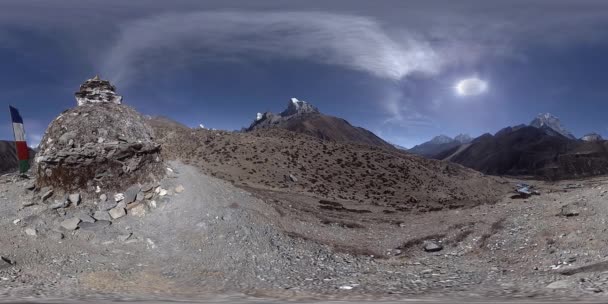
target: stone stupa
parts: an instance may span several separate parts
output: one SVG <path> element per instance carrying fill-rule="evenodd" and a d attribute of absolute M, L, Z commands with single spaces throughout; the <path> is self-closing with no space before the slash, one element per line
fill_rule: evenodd
<path fill-rule="evenodd" d="M 116 94 L 116 88 L 107 81 L 96 77 L 86 81 L 75 94 L 78 106 L 63 112 L 51 122 L 42 139 L 35 161 L 36 183 L 39 188 L 48 186 L 53 188 L 56 194 L 78 190 L 83 193 L 88 193 L 123 190 L 131 185 L 157 182 L 163 175 L 164 169 L 160 151 L 162 147 L 154 141 L 154 133 L 144 116 L 132 108 L 122 104 L 122 97 Z"/>

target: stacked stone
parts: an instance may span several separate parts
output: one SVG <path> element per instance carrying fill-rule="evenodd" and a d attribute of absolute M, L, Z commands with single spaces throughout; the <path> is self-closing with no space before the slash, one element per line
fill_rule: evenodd
<path fill-rule="evenodd" d="M 78 106 L 64 112 L 49 125 L 42 140 L 35 160 L 36 182 L 38 188 L 51 187 L 56 193 L 78 191 L 88 194 L 110 191 L 121 192 L 121 190 L 134 184 L 157 183 L 164 173 L 159 144 L 154 141 L 154 132 L 144 117 L 132 108 L 122 104 L 122 97 L 116 95 L 114 86 L 108 81 L 96 77 L 86 81 L 76 94 Z"/>
<path fill-rule="evenodd" d="M 93 78 L 87 80 L 85 83 L 81 85 L 79 91 L 75 93 L 76 99 L 79 106 L 86 104 L 95 103 L 107 103 L 122 104 L 122 96 L 116 94 L 116 89 L 109 81 L 100 79 L 98 75 Z"/>

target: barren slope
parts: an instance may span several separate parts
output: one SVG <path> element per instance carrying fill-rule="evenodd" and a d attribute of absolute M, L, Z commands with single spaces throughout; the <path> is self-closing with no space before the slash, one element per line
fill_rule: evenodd
<path fill-rule="evenodd" d="M 311 195 L 323 199 L 369 206 L 381 206 L 389 212 L 400 211 L 427 211 L 445 208 L 470 207 L 478 204 L 495 202 L 504 192 L 505 186 L 498 180 L 451 163 L 425 159 L 392 149 L 384 149 L 372 146 L 326 141 L 306 135 L 275 128 L 259 130 L 249 133 L 237 133 L 179 128 L 157 120 L 152 122 L 164 152 L 169 159 L 179 159 L 197 166 L 209 173 L 233 182 L 237 185 L 259 189 Z"/>

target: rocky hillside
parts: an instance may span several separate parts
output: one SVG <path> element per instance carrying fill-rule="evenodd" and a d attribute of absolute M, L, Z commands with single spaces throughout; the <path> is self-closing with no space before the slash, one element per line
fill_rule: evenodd
<path fill-rule="evenodd" d="M 329 201 L 347 202 L 362 205 L 384 206 L 388 212 L 416 210 L 426 211 L 469 206 L 495 201 L 502 194 L 506 187 L 494 179 L 454 164 L 425 159 L 407 154 L 394 149 L 390 150 L 375 146 L 322 140 L 308 135 L 277 128 L 255 130 L 245 133 L 239 133 L 182 128 L 175 128 L 173 124 L 154 119 L 150 122 L 163 147 L 164 158 L 179 159 L 197 166 L 207 173 L 230 181 L 239 186 L 274 191 L 305 194 Z"/>
<path fill-rule="evenodd" d="M 12 172 L 17 170 L 18 164 L 15 146 L 15 141 L 8 141 L 0 140 L 0 174 L 8 172 Z M 34 150 L 27 148 L 29 149 L 30 159 L 33 159 L 35 152 Z"/>
<path fill-rule="evenodd" d="M 258 113 L 255 121 L 245 130 L 249 132 L 262 129 L 279 128 L 305 134 L 325 140 L 340 142 L 350 142 L 377 146 L 389 149 L 395 149 L 392 145 L 380 138 L 370 131 L 360 127 L 353 126 L 347 121 L 343 119 L 323 114 L 315 107 L 309 103 L 294 98 L 290 98 L 286 110 L 277 115 L 270 112 L 263 113 Z"/>

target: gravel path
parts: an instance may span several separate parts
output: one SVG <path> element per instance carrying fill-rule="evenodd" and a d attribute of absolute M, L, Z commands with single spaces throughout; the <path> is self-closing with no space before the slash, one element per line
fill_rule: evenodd
<path fill-rule="evenodd" d="M 22 187 L 28 182 L 13 176 L 0 177 L 0 255 L 16 264 L 0 266 L 0 300 L 26 299 L 135 300 L 159 301 L 193 299 L 206 302 L 258 302 L 262 299 L 288 299 L 304 303 L 329 299 L 368 300 L 420 300 L 440 302 L 444 299 L 486 300 L 491 299 L 578 299 L 605 300 L 604 289 L 608 287 L 604 249 L 607 242 L 605 231 L 607 181 L 600 179 L 581 181 L 580 186 L 572 187 L 564 183 L 550 184 L 535 182 L 542 195 L 523 200 L 506 197 L 496 204 L 410 215 L 403 218 L 404 228 L 398 226 L 393 229 L 408 235 L 406 242 L 392 248 L 391 255 L 381 257 L 343 252 L 316 240 L 315 234 L 332 233 L 336 239 L 341 233 L 348 234 L 351 242 L 357 241 L 352 228 L 337 226 L 320 229 L 313 214 L 295 216 L 307 209 L 292 207 L 289 211 L 270 204 L 271 200 L 235 187 L 228 182 L 201 174 L 196 168 L 173 161 L 170 166 L 174 171 L 160 185 L 170 193 L 139 216 L 130 215 L 113 221 L 111 226 L 91 231 L 82 230 L 68 231 L 58 227 L 64 219 L 80 212 L 91 212 L 93 202 L 85 202 L 78 207 L 68 207 L 62 212 L 50 210 L 45 203 L 24 207 L 23 203 L 32 200 L 33 195 Z M 375 234 L 381 247 L 394 244 L 386 226 L 377 227 L 366 218 L 366 228 L 359 228 L 361 237 L 366 239 Z M 444 249 L 437 252 L 424 252 L 423 242 L 430 239 L 440 243 Z M 565 215 L 561 214 L 562 206 L 569 206 Z M 350 214 L 351 220 L 355 222 L 359 214 Z M 57 233 L 63 233 L 64 239 L 57 238 Z M 569 275 L 561 274 L 564 269 L 570 271 Z M 35 229 L 35 236 L 26 233 Z"/>

